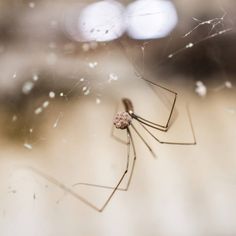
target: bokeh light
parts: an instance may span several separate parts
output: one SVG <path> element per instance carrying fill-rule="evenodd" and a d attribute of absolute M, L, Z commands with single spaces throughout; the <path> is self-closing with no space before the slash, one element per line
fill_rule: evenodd
<path fill-rule="evenodd" d="M 84 39 L 88 41 L 108 41 L 113 40 L 120 37 L 124 33 L 125 29 L 124 18 L 123 16 L 124 12 L 124 7 L 119 3 L 115 1 L 99 1 L 101 2 L 94 3 L 89 5 L 82 11 L 78 21 L 78 27 Z"/>
<path fill-rule="evenodd" d="M 131 38 L 138 39 L 142 40 L 147 39 L 161 38 L 167 36 L 173 29 L 176 25 L 178 20 L 176 11 L 174 6 L 171 1 L 159 0 L 139 0 L 132 3 L 127 7 L 126 14 L 127 33 Z"/>

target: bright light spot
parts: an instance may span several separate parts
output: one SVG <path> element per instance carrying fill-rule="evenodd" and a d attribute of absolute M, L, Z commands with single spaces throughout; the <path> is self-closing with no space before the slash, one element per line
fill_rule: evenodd
<path fill-rule="evenodd" d="M 93 68 L 97 67 L 98 63 L 96 62 L 91 62 L 87 65 L 89 65 L 89 67 L 93 69 Z"/>
<path fill-rule="evenodd" d="M 49 93 L 49 97 L 51 98 L 55 98 L 56 95 L 55 92 L 51 91 Z"/>
<path fill-rule="evenodd" d="M 225 87 L 228 88 L 232 88 L 232 83 L 230 81 L 226 81 L 225 83 Z"/>
<path fill-rule="evenodd" d="M 43 109 L 40 107 L 39 107 L 35 109 L 34 113 L 37 115 L 41 113 L 42 113 Z"/>
<path fill-rule="evenodd" d="M 190 43 L 186 45 L 186 48 L 191 48 L 195 45 L 192 43 Z"/>
<path fill-rule="evenodd" d="M 85 85 L 82 89 L 82 91 L 86 91 L 87 89 L 87 87 Z"/>
<path fill-rule="evenodd" d="M 167 1 L 159 0 L 138 0 L 128 5 L 126 12 L 126 18 L 127 32 L 129 36 L 135 39 L 139 39 L 141 40 L 148 39 L 161 38 L 167 36 L 173 29 L 176 25 L 178 20 L 176 11 L 174 6 L 171 1 L 165 0 Z"/>
<path fill-rule="evenodd" d="M 27 83 L 26 81 L 22 87 L 22 93 L 26 95 L 30 93 L 34 86 L 34 83 L 30 81 L 27 81 Z"/>
<path fill-rule="evenodd" d="M 47 108 L 49 105 L 49 101 L 45 101 L 42 106 L 44 107 L 42 108 Z"/>
<path fill-rule="evenodd" d="M 90 89 L 88 89 L 84 92 L 84 96 L 85 94 L 86 96 L 90 94 Z"/>
<path fill-rule="evenodd" d="M 84 94 L 84 95 L 88 95 L 90 93 L 90 89 L 86 86 L 85 85 L 82 89 L 82 90 Z"/>
<path fill-rule="evenodd" d="M 203 97 L 205 97 L 207 93 L 207 89 L 203 82 L 201 81 L 197 81 L 196 84 L 195 92 L 200 96 Z"/>
<path fill-rule="evenodd" d="M 24 146 L 26 149 L 32 150 L 33 148 L 31 144 L 27 143 L 25 143 Z"/>
<path fill-rule="evenodd" d="M 36 81 L 39 79 L 38 75 L 36 74 L 34 75 L 33 76 L 33 80 Z"/>
<path fill-rule="evenodd" d="M 120 37 L 124 33 L 125 29 L 124 18 L 123 19 L 124 8 L 121 4 L 115 1 L 102 1 L 95 3 L 91 4 L 84 8 L 78 20 L 78 28 L 82 36 L 85 41 L 110 41 Z"/>
<path fill-rule="evenodd" d="M 96 98 L 96 104 L 98 104 L 98 106 L 101 102 L 102 101 L 98 98 Z"/>

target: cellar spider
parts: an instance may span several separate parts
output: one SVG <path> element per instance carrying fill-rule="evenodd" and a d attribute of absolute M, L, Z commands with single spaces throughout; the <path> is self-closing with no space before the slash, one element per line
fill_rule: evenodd
<path fill-rule="evenodd" d="M 83 185 L 92 187 L 103 188 L 112 190 L 106 200 L 100 208 L 96 206 L 86 200 L 84 202 L 91 207 L 97 211 L 102 212 L 106 207 L 111 200 L 114 195 L 118 190 L 123 191 L 127 191 L 130 185 L 136 161 L 136 151 L 133 138 L 131 131 L 132 130 L 135 132 L 149 150 L 154 157 L 156 156 L 152 149 L 137 129 L 133 123 L 133 120 L 137 121 L 140 126 L 160 144 L 177 145 L 196 145 L 196 140 L 190 113 L 187 106 L 187 112 L 192 133 L 193 137 L 193 141 L 189 142 L 177 142 L 163 141 L 154 135 L 147 127 L 158 130 L 162 132 L 167 132 L 170 126 L 170 121 L 172 117 L 177 97 L 177 93 L 169 89 L 146 80 L 146 81 L 152 84 L 173 94 L 174 98 L 172 104 L 167 120 L 165 124 L 159 124 L 151 121 L 135 113 L 134 107 L 132 101 L 128 98 L 123 98 L 122 101 L 124 107 L 124 111 L 117 113 L 114 118 L 112 132 L 113 137 L 119 141 L 123 141 L 113 135 L 114 126 L 117 129 L 125 130 L 127 134 L 127 143 L 126 141 L 127 149 L 126 166 L 121 176 L 117 182 L 116 186 L 111 186 L 95 184 L 82 182 L 74 184 L 73 186 Z M 124 180 L 128 172 L 130 172 L 125 187 L 121 187 L 121 184 Z M 132 148 L 133 160 L 130 160 L 131 156 L 131 150 Z"/>

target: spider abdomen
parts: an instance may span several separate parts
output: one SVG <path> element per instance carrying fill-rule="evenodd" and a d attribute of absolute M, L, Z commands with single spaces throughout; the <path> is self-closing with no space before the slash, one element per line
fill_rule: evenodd
<path fill-rule="evenodd" d="M 118 112 L 114 118 L 113 124 L 114 124 L 117 129 L 125 129 L 129 127 L 132 121 L 132 118 L 128 112 Z"/>

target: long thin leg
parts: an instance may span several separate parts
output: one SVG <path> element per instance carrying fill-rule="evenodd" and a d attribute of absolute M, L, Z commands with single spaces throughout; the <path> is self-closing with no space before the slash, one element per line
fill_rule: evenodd
<path fill-rule="evenodd" d="M 157 124 L 147 120 L 135 114 L 133 114 L 132 117 L 137 120 L 141 123 L 155 129 L 165 132 L 167 132 L 169 127 L 166 128 L 162 128 Z"/>
<path fill-rule="evenodd" d="M 174 98 L 170 112 L 168 116 L 167 121 L 163 126 L 163 124 L 159 124 L 151 122 L 139 116 L 139 118 L 141 122 L 145 122 L 156 127 L 156 128 L 158 127 L 163 128 L 162 131 L 167 131 L 169 127 L 170 121 L 173 114 L 173 113 L 177 98 L 177 93 L 174 91 L 161 85 L 155 83 L 147 79 L 139 72 L 139 68 L 135 64 L 130 58 L 127 54 L 127 52 L 125 48 L 121 42 L 119 40 L 118 42 L 121 48 L 124 52 L 125 55 L 129 61 L 130 61 L 134 68 L 135 73 L 137 77 L 138 78 L 145 81 L 146 82 L 160 88 L 173 94 L 174 96 Z"/>
<path fill-rule="evenodd" d="M 117 190 L 121 190 L 124 191 L 128 190 L 128 188 L 130 184 L 133 173 L 136 160 L 136 152 L 130 130 L 127 127 L 127 133 L 128 141 L 127 148 L 128 146 L 127 155 L 127 161 L 125 170 L 115 187 L 100 185 L 96 184 L 84 183 L 77 183 L 72 186 L 80 185 L 84 185 L 94 187 L 105 188 L 114 190 L 110 193 L 110 194 L 105 202 L 101 208 L 98 208 L 98 211 L 101 212 L 103 211 L 110 201 Z M 129 168 L 130 160 L 130 150 L 132 146 L 134 157 L 134 158 L 132 166 L 131 171 L 127 184 L 125 188 L 119 188 L 120 185 L 124 179 L 124 178 L 128 172 Z"/>
<path fill-rule="evenodd" d="M 132 123 L 131 126 L 133 128 L 137 135 L 138 135 L 145 145 L 149 150 L 155 159 L 157 157 L 155 153 L 145 140 L 135 127 Z"/>
<path fill-rule="evenodd" d="M 187 111 L 190 125 L 191 129 L 191 130 L 193 137 L 193 141 L 191 142 L 173 142 L 163 141 L 159 139 L 148 129 L 147 128 L 143 123 L 144 122 L 141 122 L 137 119 L 136 119 L 138 122 L 145 130 L 146 131 L 157 141 L 161 144 L 179 145 L 195 145 L 196 143 L 196 138 L 194 130 L 192 121 L 188 106 L 186 107 Z"/>
<path fill-rule="evenodd" d="M 134 144 L 133 138 L 129 129 L 127 129 L 127 132 L 129 136 L 129 141 L 132 147 L 134 157 L 130 173 L 126 186 L 123 188 L 118 187 L 117 190 L 122 191 L 127 191 L 129 187 L 133 174 L 134 169 L 136 161 L 136 150 Z M 115 189 L 115 187 L 113 186 L 104 185 L 96 184 L 87 183 L 83 182 L 84 183 L 80 182 L 82 183 L 77 183 L 72 186 L 80 185 L 84 185 L 93 187 L 109 189 Z"/>
<path fill-rule="evenodd" d="M 162 131 L 167 131 L 169 127 L 170 121 L 173 114 L 173 113 L 177 98 L 177 93 L 164 87 L 149 81 L 147 82 L 153 85 L 161 88 L 168 91 L 169 92 L 174 94 L 174 98 L 171 107 L 170 112 L 168 116 L 167 122 L 163 125 L 152 122 L 136 114 L 134 114 L 135 118 L 139 120 L 141 122 L 151 127 L 159 129 Z M 147 81 L 146 79 L 145 81 Z"/>

